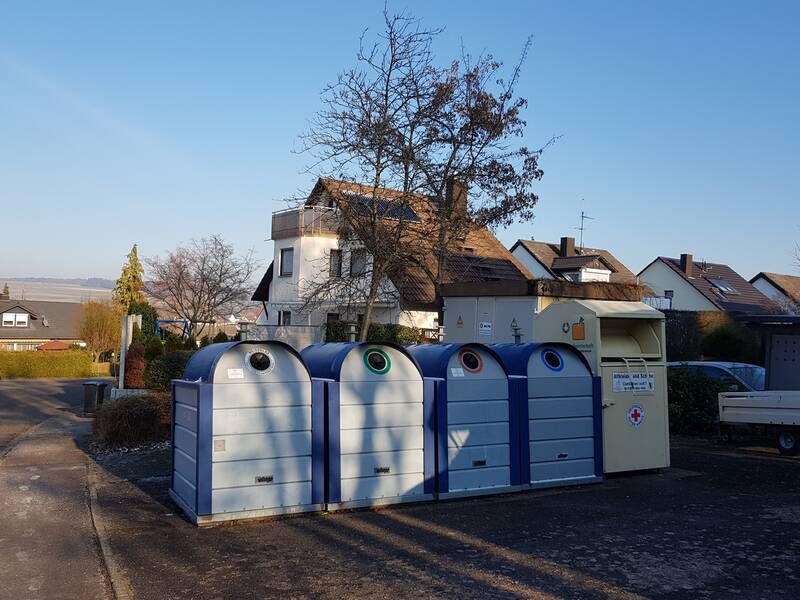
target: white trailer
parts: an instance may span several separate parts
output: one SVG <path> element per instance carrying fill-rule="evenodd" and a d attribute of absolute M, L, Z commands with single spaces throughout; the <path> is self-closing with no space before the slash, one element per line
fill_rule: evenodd
<path fill-rule="evenodd" d="M 737 426 L 749 426 L 758 428 L 775 435 L 776 445 L 781 454 L 793 456 L 800 453 L 800 391 L 753 391 L 751 392 L 721 392 L 718 397 L 719 406 L 720 428 L 724 437 L 732 437 L 733 431 Z"/>

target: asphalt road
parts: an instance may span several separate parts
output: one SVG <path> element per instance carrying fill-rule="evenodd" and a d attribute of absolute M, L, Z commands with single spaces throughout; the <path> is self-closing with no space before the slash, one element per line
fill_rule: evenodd
<path fill-rule="evenodd" d="M 662 473 L 615 477 L 595 486 L 354 512 L 247 523 L 200 530 L 185 522 L 166 495 L 167 477 L 142 479 L 136 488 L 111 476 L 99 491 L 100 505 L 109 527 L 111 547 L 128 574 L 137 599 L 216 598 L 546 598 L 655 598 L 667 600 L 693 598 L 800 599 L 800 460 L 739 454 L 718 448 L 682 446 L 673 448 L 673 468 Z"/>
<path fill-rule="evenodd" d="M 110 584 L 94 531 L 88 500 L 87 478 L 90 461 L 75 441 L 87 439 L 91 429 L 91 420 L 75 416 L 82 404 L 82 382 L 73 380 L 15 380 L 0 382 L 0 536 L 0 599 L 63 599 L 82 598 L 103 600 L 110 597 Z"/>
<path fill-rule="evenodd" d="M 82 405 L 82 380 L 68 379 L 17 379 L 0 381 L 0 457 L 14 439 L 27 430 L 51 417 L 68 412 L 78 412 Z"/>
<path fill-rule="evenodd" d="M 800 597 L 800 460 L 734 452 L 718 446 L 674 444 L 672 454 L 673 468 L 663 472 L 610 478 L 600 485 L 485 498 L 273 520 L 197 529 L 186 521 L 167 497 L 166 451 L 109 455 L 93 463 L 74 442 L 88 432 L 89 422 L 70 413 L 80 406 L 79 382 L 0 382 L 0 420 L 4 444 L 39 419 L 42 425 L 17 438 L 0 464 L 0 598 L 111 598 L 110 581 L 97 550 L 87 498 L 90 479 L 97 482 L 96 518 L 100 519 L 123 584 L 138 599 L 388 598 L 423 598 L 726 599 L 795 600 Z"/>

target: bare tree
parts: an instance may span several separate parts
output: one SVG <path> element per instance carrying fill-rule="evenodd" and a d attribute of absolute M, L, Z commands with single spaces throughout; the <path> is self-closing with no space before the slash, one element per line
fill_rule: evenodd
<path fill-rule="evenodd" d="M 538 199 L 532 187 L 543 175 L 539 162 L 542 153 L 552 140 L 536 151 L 514 142 L 522 136 L 527 125 L 521 115 L 528 102 L 516 96 L 515 89 L 530 46 L 529 40 L 507 81 L 501 78 L 502 63 L 484 55 L 474 61 L 462 50 L 462 58 L 438 69 L 430 47 L 440 30 L 422 29 L 417 21 L 403 15 L 391 16 L 385 12 L 385 29 L 378 42 L 366 49 L 362 35 L 357 68 L 345 72 L 324 91 L 324 108 L 303 140 L 316 159 L 311 170 L 349 181 L 360 181 L 373 189 L 361 191 L 361 201 L 336 201 L 342 217 L 340 238 L 362 244 L 372 258 L 368 289 L 356 288 L 364 297 L 366 311 L 362 339 L 366 332 L 374 304 L 385 277 L 404 265 L 415 264 L 434 285 L 436 301 L 441 309 L 441 287 L 446 281 L 450 257 L 474 228 L 495 228 L 531 218 Z M 321 289 L 331 290 L 337 284 L 325 281 L 308 295 L 314 298 Z M 391 196 L 382 188 L 394 188 L 400 192 Z M 388 219 L 405 213 L 413 218 Z"/>
<path fill-rule="evenodd" d="M 168 308 L 176 317 L 188 320 L 193 326 L 193 335 L 201 334 L 206 325 L 227 314 L 237 312 L 248 299 L 252 286 L 251 279 L 257 265 L 252 250 L 242 256 L 237 256 L 232 245 L 228 244 L 218 234 L 210 237 L 191 241 L 188 245 L 180 246 L 163 257 L 158 256 L 147 259 L 149 281 L 146 285 L 147 293 Z"/>
<path fill-rule="evenodd" d="M 515 89 L 531 44 L 529 39 L 508 80 L 501 78 L 502 63 L 489 56 L 481 56 L 474 63 L 469 55 L 462 53 L 462 60 L 453 62 L 437 83 L 437 106 L 428 114 L 425 160 L 418 165 L 426 193 L 437 200 L 432 216 L 419 228 L 421 247 L 427 249 L 419 265 L 435 286 L 437 304 L 441 307 L 441 285 L 445 283 L 450 257 L 470 232 L 481 227 L 494 229 L 533 218 L 538 196 L 532 187 L 544 174 L 539 164 L 542 152 L 556 140 L 552 139 L 535 151 L 514 142 L 524 134 L 527 123 L 521 115 L 528 101 L 516 96 Z"/>
<path fill-rule="evenodd" d="M 330 302 L 348 306 L 363 306 L 364 314 L 360 337 L 365 340 L 375 305 L 391 291 L 386 278 L 409 259 L 406 245 L 407 231 L 418 220 L 413 208 L 415 187 L 419 182 L 416 171 L 415 147 L 422 146 L 424 129 L 420 126 L 430 108 L 435 90 L 436 72 L 432 65 L 430 45 L 438 31 L 422 29 L 416 21 L 403 15 L 392 16 L 384 12 L 385 29 L 378 42 L 366 46 L 363 36 L 357 58 L 358 66 L 341 74 L 336 82 L 323 90 L 323 107 L 309 131 L 303 135 L 304 149 L 316 158 L 311 170 L 349 182 L 364 182 L 358 186 L 344 186 L 329 195 L 337 210 L 339 243 L 352 254 L 362 249 L 367 253 L 364 268 L 343 277 L 319 277 L 304 283 L 305 310 Z"/>
<path fill-rule="evenodd" d="M 83 303 L 79 326 L 79 333 L 81 340 L 85 342 L 92 353 L 93 361 L 98 361 L 102 354 L 116 350 L 119 346 L 121 331 L 120 318 L 123 313 L 119 307 L 111 302 L 90 300 Z"/>

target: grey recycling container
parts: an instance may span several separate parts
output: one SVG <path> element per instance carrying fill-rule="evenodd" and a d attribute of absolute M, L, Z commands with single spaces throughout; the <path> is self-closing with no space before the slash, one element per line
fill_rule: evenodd
<path fill-rule="evenodd" d="M 521 481 L 533 487 L 549 487 L 602 481 L 603 469 L 602 413 L 600 377 L 592 377 L 591 369 L 584 355 L 573 346 L 563 343 L 527 343 L 523 344 L 491 344 L 510 374 L 512 396 L 517 397 L 520 416 Z"/>
<path fill-rule="evenodd" d="M 326 504 L 329 510 L 429 500 L 434 498 L 434 460 L 431 434 L 433 426 L 432 405 L 426 403 L 421 372 L 414 360 L 403 347 L 394 344 L 346 343 L 315 344 L 303 349 L 301 354 L 315 379 L 315 393 L 323 395 L 326 408 L 326 453 L 327 457 Z"/>
<path fill-rule="evenodd" d="M 102 404 L 108 383 L 103 381 L 92 380 L 83 383 L 84 394 L 83 411 L 84 414 L 91 414 L 95 412 L 98 407 Z"/>
<path fill-rule="evenodd" d="M 197 351 L 188 362 L 183 379 L 172 381 L 172 451 L 173 465 L 170 495 L 192 521 L 199 525 L 234 519 L 254 518 L 289 513 L 321 510 L 323 501 L 324 421 L 323 407 L 313 404 L 311 377 L 299 354 L 288 345 L 277 341 L 243 341 L 210 345 Z"/>
<path fill-rule="evenodd" d="M 425 389 L 435 398 L 436 423 L 435 432 L 437 452 L 437 490 L 439 498 L 509 492 L 520 488 L 519 475 L 519 426 L 517 422 L 518 411 L 509 395 L 509 381 L 504 367 L 494 351 L 481 343 L 462 344 L 432 344 L 407 346 L 408 351 L 419 363 L 428 384 Z"/>

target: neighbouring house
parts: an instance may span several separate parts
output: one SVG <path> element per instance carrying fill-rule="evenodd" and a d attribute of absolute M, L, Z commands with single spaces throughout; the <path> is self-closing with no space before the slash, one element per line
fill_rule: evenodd
<path fill-rule="evenodd" d="M 760 272 L 749 281 L 757 289 L 773 301 L 781 312 L 793 315 L 800 315 L 800 276 L 787 275 L 767 272 Z"/>
<path fill-rule="evenodd" d="M 657 257 L 638 274 L 640 280 L 650 288 L 657 297 L 669 300 L 672 310 L 693 311 L 722 311 L 728 313 L 751 314 L 763 314 L 774 312 L 775 308 L 770 299 L 727 265 L 695 261 L 691 254 L 681 254 L 680 258 Z"/>
<path fill-rule="evenodd" d="M 511 256 L 529 272 L 527 279 L 508 282 L 485 282 L 478 285 L 459 283 L 445 285 L 443 291 L 445 299 L 445 340 L 455 342 L 479 341 L 484 342 L 512 342 L 516 332 L 524 342 L 535 340 L 534 316 L 553 302 L 570 299 L 640 301 L 649 292 L 638 281 L 635 275 L 606 249 L 576 247 L 574 237 L 562 237 L 558 244 L 529 240 L 518 240 L 510 249 Z"/>
<path fill-rule="evenodd" d="M 80 342 L 79 335 L 79 327 L 82 305 L 78 303 L 25 300 L 21 301 L 10 299 L 0 301 L 0 350 L 35 350 L 46 344 L 45 349 L 58 348 Z M 59 342 L 59 344 L 49 344 L 52 342 Z"/>
<path fill-rule="evenodd" d="M 353 278 L 368 271 L 371 259 L 362 248 L 342 243 L 338 235 L 337 204 L 341 202 L 371 201 L 395 197 L 399 192 L 388 189 L 380 189 L 329 179 L 319 179 L 302 207 L 278 211 L 272 215 L 272 239 L 274 243 L 274 257 L 253 295 L 252 300 L 262 302 L 264 309 L 258 320 L 259 325 L 273 327 L 299 326 L 317 328 L 329 321 L 340 320 L 360 321 L 363 317 L 363 305 L 353 304 L 346 299 L 333 298 L 321 305 L 308 308 L 305 293 L 309 282 L 317 284 L 330 278 Z M 373 312 L 373 322 L 399 324 L 421 328 L 433 336 L 439 324 L 435 287 L 419 265 L 406 264 L 390 273 L 383 285 Z M 487 228 L 475 227 L 452 247 L 445 276 L 446 282 L 473 285 L 489 282 L 525 282 L 531 277 L 523 266 Z M 405 216 L 410 221 L 424 223 L 431 217 L 434 200 L 426 196 L 417 196 L 412 213 Z M 466 202 L 466 188 L 452 183 L 448 188 L 448 201 Z"/>

